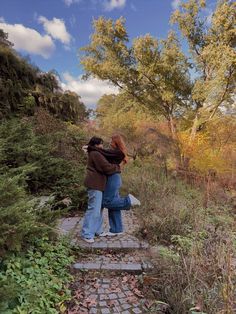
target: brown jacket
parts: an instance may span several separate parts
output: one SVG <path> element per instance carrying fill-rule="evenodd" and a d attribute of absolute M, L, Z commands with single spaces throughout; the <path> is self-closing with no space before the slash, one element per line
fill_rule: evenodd
<path fill-rule="evenodd" d="M 107 178 L 106 176 L 109 175 L 120 172 L 120 168 L 119 165 L 109 163 L 107 160 L 100 152 L 96 151 L 90 151 L 88 156 L 87 173 L 85 180 L 85 185 L 87 188 L 102 191 L 106 190 L 105 189 Z"/>

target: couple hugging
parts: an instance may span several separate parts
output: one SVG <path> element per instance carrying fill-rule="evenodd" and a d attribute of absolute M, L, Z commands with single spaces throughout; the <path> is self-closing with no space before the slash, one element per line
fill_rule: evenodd
<path fill-rule="evenodd" d="M 123 233 L 122 217 L 121 210 L 128 210 L 133 206 L 140 206 L 140 201 L 130 194 L 125 197 L 120 197 L 119 190 L 122 184 L 121 177 L 121 170 L 120 165 L 127 163 L 126 148 L 123 140 L 120 135 L 114 135 L 111 140 L 110 149 L 103 149 L 103 139 L 96 137 L 92 137 L 87 146 L 82 147 L 88 154 L 87 173 L 85 181 L 85 185 L 88 190 L 88 207 L 85 214 L 82 230 L 82 236 L 83 240 L 89 243 L 93 243 L 95 235 L 101 237 L 118 235 Z M 109 232 L 104 232 L 103 227 L 103 208 L 107 208 L 108 212 L 110 229 Z"/>

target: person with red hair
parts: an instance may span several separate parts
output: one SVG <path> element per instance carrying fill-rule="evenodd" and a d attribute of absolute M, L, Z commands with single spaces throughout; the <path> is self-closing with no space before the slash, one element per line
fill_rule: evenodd
<path fill-rule="evenodd" d="M 117 172 L 120 172 L 120 166 L 117 164 L 110 164 L 107 160 L 98 150 L 103 148 L 103 139 L 96 137 L 92 137 L 89 142 L 87 148 L 88 155 L 87 172 L 86 177 L 84 183 L 87 188 L 88 196 L 88 206 L 84 216 L 83 224 L 81 234 L 83 240 L 89 243 L 93 243 L 95 235 L 104 234 L 103 229 L 102 200 L 103 198 L 103 193 L 106 187 L 107 180 L 107 176 L 111 175 Z"/>
<path fill-rule="evenodd" d="M 121 210 L 129 210 L 133 206 L 140 206 L 140 201 L 131 194 L 122 198 L 119 193 L 122 183 L 120 172 L 116 172 L 111 175 L 108 175 L 105 189 L 103 195 L 102 207 L 108 209 L 109 222 L 110 228 L 109 232 L 100 234 L 100 236 L 113 236 L 118 235 L 123 233 L 123 228 Z M 88 151 L 96 149 L 98 151 L 105 157 L 110 164 L 124 165 L 128 162 L 127 153 L 126 147 L 124 141 L 121 136 L 117 134 L 112 136 L 110 145 L 110 149 L 96 148 L 88 147 Z"/>

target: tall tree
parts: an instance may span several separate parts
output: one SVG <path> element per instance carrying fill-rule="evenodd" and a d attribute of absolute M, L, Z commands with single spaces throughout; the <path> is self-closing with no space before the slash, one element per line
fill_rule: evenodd
<path fill-rule="evenodd" d="M 191 57 L 192 65 L 196 72 L 196 77 L 192 92 L 192 99 L 195 106 L 195 118 L 193 124 L 190 138 L 190 142 L 194 140 L 197 130 L 202 128 L 203 125 L 213 118 L 224 107 L 230 107 L 235 100 L 233 96 L 234 95 L 236 78 L 236 60 L 235 47 L 236 41 L 235 16 L 236 3 L 229 0 L 220 0 L 212 16 L 210 26 L 207 20 L 202 18 L 202 12 L 206 5 L 205 0 L 190 0 L 182 4 L 178 10 L 173 14 L 172 21 L 177 23 L 180 30 L 184 38 L 188 41 Z"/>
<path fill-rule="evenodd" d="M 181 51 L 179 43 L 174 33 L 170 33 L 166 40 L 159 41 L 148 34 L 134 40 L 133 45 L 129 47 L 129 41 L 125 26 L 125 21 L 121 18 L 116 21 L 109 19 L 100 18 L 94 21 L 94 32 L 91 38 L 91 43 L 82 49 L 86 54 L 82 56 L 81 61 L 86 71 L 86 76 L 92 75 L 100 79 L 109 81 L 117 86 L 140 104 L 158 115 L 163 115 L 169 122 L 172 135 L 175 136 L 176 132 L 173 118 L 178 115 L 180 111 L 190 104 L 189 97 L 191 86 L 187 59 Z"/>

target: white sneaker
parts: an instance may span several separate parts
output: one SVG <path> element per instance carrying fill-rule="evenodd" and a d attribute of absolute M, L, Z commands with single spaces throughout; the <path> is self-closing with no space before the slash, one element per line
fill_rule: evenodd
<path fill-rule="evenodd" d="M 94 243 L 94 239 L 92 238 L 90 239 L 86 238 L 82 238 L 85 242 L 90 243 Z"/>
<path fill-rule="evenodd" d="M 141 202 L 135 197 L 131 194 L 127 195 L 129 196 L 131 202 L 131 206 L 140 206 L 141 204 Z"/>
<path fill-rule="evenodd" d="M 115 233 L 111 232 L 107 232 L 106 235 L 108 236 L 112 236 L 110 237 L 114 236 L 121 235 L 123 234 L 123 232 Z"/>
<path fill-rule="evenodd" d="M 107 232 L 103 232 L 97 235 L 99 237 L 106 237 L 107 236 Z"/>

